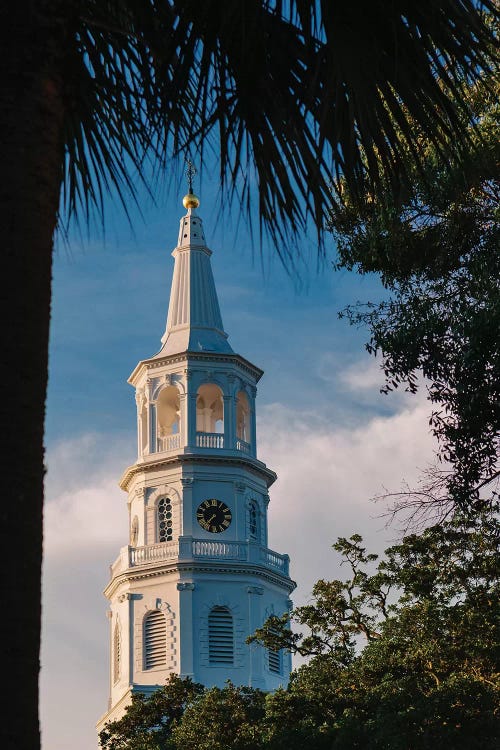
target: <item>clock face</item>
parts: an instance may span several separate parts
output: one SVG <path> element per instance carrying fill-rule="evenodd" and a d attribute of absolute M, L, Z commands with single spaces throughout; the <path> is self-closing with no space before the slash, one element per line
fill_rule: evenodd
<path fill-rule="evenodd" d="M 216 499 L 207 499 L 198 506 L 197 513 L 197 519 L 200 526 L 206 531 L 213 533 L 220 533 L 226 530 L 230 525 L 232 519 L 232 515 L 228 506 L 224 503 Z"/>

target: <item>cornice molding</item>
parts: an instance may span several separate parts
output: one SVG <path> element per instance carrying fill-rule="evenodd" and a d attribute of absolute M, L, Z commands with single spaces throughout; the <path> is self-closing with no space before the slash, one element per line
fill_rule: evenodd
<path fill-rule="evenodd" d="M 114 576 L 102 593 L 109 601 L 122 584 L 157 578 L 165 575 L 170 576 L 176 574 L 187 573 L 192 574 L 219 573 L 242 576 L 243 575 L 256 576 L 272 584 L 284 589 L 290 594 L 297 586 L 296 582 L 291 578 L 263 566 L 246 562 L 236 562 L 218 561 L 210 560 L 205 563 L 197 561 L 174 561 L 170 563 L 163 561 L 155 566 L 154 564 L 141 568 L 129 568 Z"/>
<path fill-rule="evenodd" d="M 127 381 L 130 384 L 134 386 L 143 369 L 150 370 L 157 369 L 171 364 L 197 362 L 214 362 L 236 364 L 245 372 L 253 376 L 258 383 L 265 371 L 254 365 L 239 354 L 227 354 L 204 352 L 195 353 L 187 351 L 180 354 L 169 355 L 161 358 L 151 358 L 140 361 L 134 369 Z"/>
<path fill-rule="evenodd" d="M 200 464 L 224 465 L 238 467 L 242 466 L 265 480 L 268 489 L 276 480 L 277 474 L 260 461 L 246 455 L 236 456 L 227 454 L 218 456 L 213 454 L 205 455 L 198 453 L 183 453 L 156 459 L 148 460 L 128 466 L 119 481 L 119 487 L 127 493 L 133 480 L 136 475 L 156 470 L 163 467 L 172 467 L 199 463 Z"/>

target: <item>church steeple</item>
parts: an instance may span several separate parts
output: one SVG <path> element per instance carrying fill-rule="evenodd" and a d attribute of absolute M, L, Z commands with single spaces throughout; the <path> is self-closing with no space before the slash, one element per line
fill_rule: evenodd
<path fill-rule="evenodd" d="M 232 353 L 233 351 L 227 340 L 227 335 L 224 330 L 210 259 L 212 253 L 206 244 L 202 219 L 195 213 L 201 202 L 192 191 L 192 178 L 195 170 L 189 162 L 187 173 L 189 182 L 189 191 L 182 201 L 188 213 L 181 218 L 177 245 L 172 254 L 175 260 L 166 329 L 161 341 L 163 346 L 156 356 L 160 357 L 187 352 L 201 352 Z"/>
<path fill-rule="evenodd" d="M 128 380 L 135 389 L 137 412 L 137 461 L 126 469 L 119 484 L 127 494 L 129 539 L 112 565 L 110 580 L 104 592 L 109 602 L 111 659 L 109 706 L 98 727 L 121 716 L 133 693 L 151 694 L 174 673 L 203 684 L 223 687 L 227 680 L 272 691 L 287 683 L 291 668 L 290 654 L 247 645 L 246 640 L 272 613 L 280 616 L 291 607 L 289 596 L 295 585 L 289 575 L 289 557 L 268 548 L 267 514 L 270 489 L 277 476 L 257 456 L 256 419 L 257 384 L 263 372 L 230 348 L 223 326 L 202 221 L 196 213 L 199 203 L 191 186 L 183 204 L 188 213 L 181 219 L 178 243 L 173 253 L 175 261 L 167 325 L 160 353 L 139 363 Z"/>

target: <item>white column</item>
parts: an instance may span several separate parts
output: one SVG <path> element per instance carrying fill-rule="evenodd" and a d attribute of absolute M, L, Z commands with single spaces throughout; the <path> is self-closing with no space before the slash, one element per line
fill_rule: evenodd
<path fill-rule="evenodd" d="M 250 406 L 250 428 L 251 434 L 250 438 L 251 448 L 251 454 L 256 457 L 257 453 L 257 447 L 256 424 L 256 396 L 257 390 L 254 386 L 251 391 L 252 395 Z"/>
<path fill-rule="evenodd" d="M 235 400 L 233 396 L 224 395 L 224 448 L 231 449 L 235 448 L 235 437 L 236 433 L 235 428 Z"/>
<path fill-rule="evenodd" d="M 248 635 L 252 635 L 258 627 L 262 626 L 261 613 L 261 600 L 260 598 L 263 594 L 263 588 L 259 586 L 247 586 L 248 602 Z M 254 687 L 263 689 L 265 685 L 262 669 L 262 661 L 263 648 L 259 644 L 253 643 L 249 647 L 249 674 L 248 683 L 249 687 Z"/>
<path fill-rule="evenodd" d="M 181 678 L 195 678 L 194 671 L 194 633 L 193 610 L 193 591 L 196 585 L 191 582 L 178 582 L 177 587 L 179 594 L 179 673 Z"/>

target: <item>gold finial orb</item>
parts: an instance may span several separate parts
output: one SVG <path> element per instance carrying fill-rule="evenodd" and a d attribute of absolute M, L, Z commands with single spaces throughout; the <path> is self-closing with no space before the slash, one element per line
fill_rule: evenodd
<path fill-rule="evenodd" d="M 194 193 L 190 192 L 184 196 L 183 201 L 183 206 L 187 209 L 198 208 L 200 204 L 199 199 Z"/>

